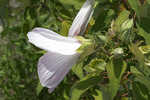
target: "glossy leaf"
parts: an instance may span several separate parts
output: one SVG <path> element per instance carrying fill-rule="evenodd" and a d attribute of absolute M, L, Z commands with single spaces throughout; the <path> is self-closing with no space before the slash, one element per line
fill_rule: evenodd
<path fill-rule="evenodd" d="M 128 20 L 130 12 L 126 10 L 123 11 L 122 11 L 116 20 L 115 19 L 114 26 L 111 28 L 116 32 L 121 32 L 119 31 L 124 30 L 124 28 L 123 30 L 124 26 L 129 27 L 128 25 L 122 23 L 126 23 L 124 22 Z M 128 23 L 129 22 L 127 22 L 127 23 Z M 126 28 L 125 27 L 125 29 L 126 29 Z"/>

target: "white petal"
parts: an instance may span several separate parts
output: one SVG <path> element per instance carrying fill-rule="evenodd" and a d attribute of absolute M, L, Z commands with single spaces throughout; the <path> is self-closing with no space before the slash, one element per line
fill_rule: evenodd
<path fill-rule="evenodd" d="M 62 36 L 60 35 L 59 34 L 48 29 L 43 28 L 39 27 L 35 28 L 31 31 L 34 31 L 42 33 L 52 34 L 58 36 Z"/>
<path fill-rule="evenodd" d="M 94 10 L 93 7 L 94 0 L 87 0 L 82 7 L 75 18 L 71 27 L 69 31 L 69 36 L 75 36 L 81 34 L 79 35 L 83 35 L 83 34 L 85 31 L 89 21 L 91 18 Z"/>
<path fill-rule="evenodd" d="M 45 87 L 48 87 L 50 90 L 51 93 L 63 79 L 65 75 L 66 75 L 71 68 L 76 62 L 79 56 L 79 54 L 69 55 L 64 55 L 56 53 L 49 52 L 47 53 L 43 56 L 40 59 L 38 63 L 38 73 L 41 84 Z"/>
<path fill-rule="evenodd" d="M 27 35 L 29 39 L 29 43 L 30 42 L 36 46 L 47 51 L 55 52 L 58 53 L 66 55 L 72 55 L 76 53 L 76 51 L 81 45 L 77 39 L 70 37 L 64 37 L 50 30 L 42 28 L 37 28 L 33 29 L 31 32 L 30 31 Z"/>

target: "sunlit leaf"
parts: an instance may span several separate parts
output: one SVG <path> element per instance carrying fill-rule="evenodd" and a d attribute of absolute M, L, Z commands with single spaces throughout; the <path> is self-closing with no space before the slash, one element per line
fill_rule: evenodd
<path fill-rule="evenodd" d="M 150 53 L 150 45 L 146 45 L 144 46 L 140 46 L 139 49 L 143 54 L 146 54 Z"/>
<path fill-rule="evenodd" d="M 97 94 L 98 95 L 94 95 L 94 99 L 97 100 L 103 100 L 102 93 L 100 90 L 96 90 Z"/>
<path fill-rule="evenodd" d="M 112 53 L 117 56 L 120 55 L 122 55 L 124 52 L 122 48 L 118 48 L 114 49 Z"/>
<path fill-rule="evenodd" d="M 124 31 L 129 29 L 133 27 L 133 19 L 129 19 L 125 21 L 121 26 L 121 30 Z"/>
<path fill-rule="evenodd" d="M 121 100 L 129 100 L 128 97 L 122 97 Z"/>
<path fill-rule="evenodd" d="M 121 32 L 119 31 L 124 30 L 124 26 L 129 27 L 126 23 L 127 23 L 130 24 L 130 27 L 132 23 L 130 22 L 133 22 L 129 20 L 130 23 L 128 23 L 127 19 L 128 20 L 130 12 L 126 10 L 125 10 L 121 12 L 118 17 L 115 21 L 113 27 L 112 25 L 112 30 L 116 32 Z M 127 22 L 125 23 L 126 20 Z M 124 23 L 124 24 L 123 25 L 123 23 Z M 125 29 L 126 29 L 126 28 L 125 27 Z"/>
<path fill-rule="evenodd" d="M 68 32 L 70 27 L 70 25 L 67 21 L 63 21 L 61 25 L 61 27 L 60 34 L 64 36 L 68 36 Z"/>

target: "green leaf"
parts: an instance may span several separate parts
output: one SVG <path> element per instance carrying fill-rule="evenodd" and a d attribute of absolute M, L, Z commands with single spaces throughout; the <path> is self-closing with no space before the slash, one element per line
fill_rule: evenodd
<path fill-rule="evenodd" d="M 77 36 L 76 38 L 80 41 L 82 45 L 81 44 L 80 49 L 79 47 L 76 51 L 81 54 L 80 59 L 81 62 L 85 57 L 89 55 L 95 51 L 95 42 L 94 44 L 93 40 L 89 39 L 85 39 L 85 38 L 81 36 Z"/>
<path fill-rule="evenodd" d="M 38 18 L 38 22 L 41 24 L 44 24 L 42 23 L 46 22 L 47 18 L 48 20 L 49 14 L 47 12 L 46 14 L 45 14 L 40 15 L 39 13 L 37 20 Z"/>
<path fill-rule="evenodd" d="M 36 91 L 37 97 L 39 95 L 43 88 L 43 87 L 40 83 L 39 81 L 36 89 Z"/>
<path fill-rule="evenodd" d="M 115 32 L 120 32 L 121 31 L 121 25 L 123 29 L 123 26 L 127 26 L 126 24 L 123 25 L 123 23 L 125 23 L 125 21 L 127 21 L 129 19 L 129 14 L 131 13 L 129 11 L 125 10 L 121 12 L 117 19 L 115 20 L 114 26 L 112 27 Z M 133 21 L 129 21 L 130 23 L 129 24 Z M 122 25 L 123 25 L 123 26 Z"/>
<path fill-rule="evenodd" d="M 95 11 L 94 16 L 93 16 L 95 20 L 95 24 L 93 25 L 92 29 L 94 32 L 98 32 L 104 29 L 110 25 L 112 20 L 113 20 L 115 15 L 115 11 L 112 9 L 108 9 L 107 6 L 105 10 L 103 5 L 102 7 L 103 4 L 101 4 L 102 2 L 106 2 L 106 0 L 101 0 L 100 3 L 99 2 L 95 9 Z"/>
<path fill-rule="evenodd" d="M 121 12 L 115 22 L 115 25 L 120 26 L 126 21 L 129 17 L 130 12 L 126 10 L 125 10 Z"/>
<path fill-rule="evenodd" d="M 133 27 L 133 19 L 127 19 L 121 26 L 121 31 L 129 30 L 129 29 Z"/>
<path fill-rule="evenodd" d="M 97 35 L 100 40 L 101 43 L 104 44 L 108 42 L 108 38 L 100 33 L 100 34 Z"/>
<path fill-rule="evenodd" d="M 101 81 L 101 77 L 98 75 L 94 74 L 90 74 L 88 75 L 81 80 L 75 83 L 72 88 L 71 93 L 71 100 L 79 100 L 80 96 L 89 89 L 97 84 Z"/>
<path fill-rule="evenodd" d="M 126 10 L 123 10 L 115 21 L 114 23 L 112 20 L 111 31 L 111 32 L 116 34 L 117 35 L 119 39 L 122 39 L 120 40 L 127 44 L 133 41 L 135 36 L 135 34 L 136 33 L 132 32 L 133 24 L 134 26 L 133 19 L 129 19 L 129 16 L 130 12 Z"/>
<path fill-rule="evenodd" d="M 76 9 L 79 9 L 81 7 L 85 0 L 60 0 L 61 3 L 68 5 L 74 5 Z"/>
<path fill-rule="evenodd" d="M 68 96 L 65 90 L 64 92 L 64 95 L 63 95 L 65 99 L 66 100 L 70 100 L 69 94 Z"/>
<path fill-rule="evenodd" d="M 148 100 L 148 92 L 145 86 L 141 84 L 138 82 L 133 82 L 133 86 L 132 84 L 133 90 L 133 98 L 135 98 L 135 100 Z"/>
<path fill-rule="evenodd" d="M 150 72 L 150 68 L 145 65 L 145 57 L 143 53 L 139 50 L 138 45 L 139 44 L 131 44 L 129 47 L 131 52 L 134 54 L 135 58 L 138 62 L 138 64 L 136 68 L 141 72 L 142 72 L 142 74 L 146 75 L 148 77 Z"/>
<path fill-rule="evenodd" d="M 122 59 L 118 58 L 117 59 L 115 58 L 113 59 L 107 64 L 106 69 L 108 73 L 109 81 L 109 85 L 107 93 L 108 91 L 110 98 L 110 100 L 113 100 L 116 95 L 117 92 L 120 86 L 120 81 L 122 77 L 122 76 L 125 71 L 127 67 L 126 61 L 125 63 Z"/>
<path fill-rule="evenodd" d="M 148 33 L 150 33 L 150 27 L 149 29 L 150 25 L 150 22 L 149 24 L 150 20 L 149 16 L 147 17 L 145 17 L 140 19 L 141 21 L 140 22 L 140 26 Z"/>
<path fill-rule="evenodd" d="M 140 71 L 139 72 L 135 66 L 131 66 L 130 69 L 133 74 L 137 75 L 140 74 L 138 75 L 142 74 Z"/>
<path fill-rule="evenodd" d="M 150 92 L 150 86 L 149 88 L 150 84 L 150 78 L 145 76 L 133 66 L 131 68 L 131 72 L 133 73 L 134 77 L 134 81 L 137 82 L 138 82 L 146 86 L 146 87 Z"/>
<path fill-rule="evenodd" d="M 150 13 L 150 4 L 144 3 L 140 8 L 140 12 L 139 10 L 140 14 L 138 17 L 138 23 L 140 27 L 144 29 L 144 31 L 147 31 L 145 32 L 150 33 L 150 27 L 149 29 L 150 25 L 149 21 L 150 23 L 150 17 L 149 19 Z"/>
<path fill-rule="evenodd" d="M 94 72 L 98 72 L 99 73 L 105 70 L 106 64 L 106 63 L 103 59 L 99 59 L 95 58 L 96 59 L 92 59 L 92 60 L 89 64 L 84 67 L 85 70 L 90 73 Z"/>
<path fill-rule="evenodd" d="M 134 54 L 136 59 L 142 64 L 144 64 L 144 56 L 140 50 L 139 49 L 137 44 L 131 44 L 129 47 L 131 52 Z"/>
<path fill-rule="evenodd" d="M 92 31 L 98 32 L 99 30 L 104 28 L 105 26 L 105 21 L 107 14 L 107 10 L 104 10 L 101 4 L 98 4 L 95 9 L 96 14 L 95 12 L 96 16 L 94 19 L 95 19 L 95 23 L 92 28 L 94 30 Z"/>
<path fill-rule="evenodd" d="M 70 27 L 70 25 L 67 21 L 63 21 L 61 25 L 61 27 L 60 34 L 64 36 L 68 36 L 68 32 Z"/>
<path fill-rule="evenodd" d="M 140 11 L 139 13 L 140 9 L 140 4 L 139 0 L 128 0 L 129 3 L 131 7 L 136 13 L 138 15 L 140 15 Z"/>
<path fill-rule="evenodd" d="M 129 100 L 128 97 L 122 97 L 121 100 Z"/>
<path fill-rule="evenodd" d="M 97 95 L 94 95 L 94 99 L 97 100 L 103 100 L 103 96 L 101 91 L 100 90 L 96 90 Z"/>
<path fill-rule="evenodd" d="M 121 48 L 115 48 L 112 52 L 112 54 L 117 55 L 115 56 L 122 55 L 124 52 L 122 48 Z"/>
<path fill-rule="evenodd" d="M 150 86 L 149 88 L 150 84 L 150 78 L 148 77 L 143 76 L 145 75 L 140 74 L 136 74 L 136 76 L 134 80 L 135 81 L 140 82 L 138 83 L 144 84 L 149 91 L 150 91 Z"/>
<path fill-rule="evenodd" d="M 89 22 L 90 26 L 93 26 L 95 23 L 95 21 L 93 17 L 92 17 Z"/>
<path fill-rule="evenodd" d="M 146 45 L 144 46 L 140 46 L 139 49 L 143 54 L 146 54 L 150 53 L 150 45 Z"/>
<path fill-rule="evenodd" d="M 150 4 L 150 0 L 147 0 L 148 4 Z"/>
<path fill-rule="evenodd" d="M 83 68 L 83 62 L 79 62 L 81 63 L 75 65 L 75 66 L 72 67 L 72 71 L 81 79 L 84 77 Z"/>

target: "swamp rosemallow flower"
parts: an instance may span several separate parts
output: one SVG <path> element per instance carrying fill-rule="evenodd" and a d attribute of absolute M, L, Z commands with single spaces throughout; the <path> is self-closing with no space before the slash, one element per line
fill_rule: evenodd
<path fill-rule="evenodd" d="M 49 88 L 49 91 L 52 92 L 63 79 L 66 74 L 68 73 L 72 66 L 76 63 L 79 58 L 80 54 L 75 51 L 81 46 L 81 43 L 73 36 L 82 35 L 85 31 L 87 26 L 90 19 L 92 15 L 94 10 L 93 6 L 94 2 L 94 0 L 86 0 L 86 1 L 80 10 L 75 18 L 71 27 L 69 31 L 68 37 L 65 37 L 58 34 L 50 30 L 42 28 L 36 28 L 27 34 L 29 41 L 30 42 L 36 46 L 47 51 L 47 53 L 42 56 L 39 60 L 38 65 L 38 75 L 42 86 Z"/>

